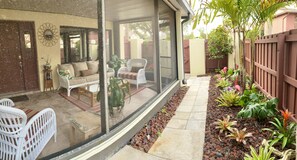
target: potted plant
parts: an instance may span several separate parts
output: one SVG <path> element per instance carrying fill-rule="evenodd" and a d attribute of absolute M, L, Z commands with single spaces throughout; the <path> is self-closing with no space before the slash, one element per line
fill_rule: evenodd
<path fill-rule="evenodd" d="M 115 75 L 117 75 L 119 69 L 121 68 L 122 64 L 125 64 L 126 63 L 125 60 L 121 59 L 116 55 L 114 55 L 116 54 L 112 55 L 111 59 L 108 63 L 109 67 L 114 69 L 115 71 Z"/>
<path fill-rule="evenodd" d="M 45 65 L 43 66 L 45 70 L 50 70 L 51 68 L 51 64 L 50 63 L 51 61 L 48 57 L 45 62 Z"/>
<path fill-rule="evenodd" d="M 124 106 L 125 104 L 125 100 L 127 93 L 131 98 L 130 91 L 130 86 L 129 82 L 119 78 L 114 77 L 110 77 L 109 82 L 107 89 L 108 93 L 108 104 L 110 116 L 114 114 L 114 108 L 115 108 L 120 111 Z M 97 94 L 97 99 L 99 102 L 100 98 L 100 94 Z"/>

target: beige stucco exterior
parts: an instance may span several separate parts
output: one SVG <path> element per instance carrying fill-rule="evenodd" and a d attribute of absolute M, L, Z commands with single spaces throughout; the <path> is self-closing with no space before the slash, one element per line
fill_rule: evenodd
<path fill-rule="evenodd" d="M 60 27 L 63 26 L 84 27 L 85 28 L 97 28 L 97 19 L 93 19 L 89 18 L 75 16 L 60 14 L 44 13 L 38 12 L 22 11 L 16 10 L 0 9 L 0 20 L 26 21 L 34 22 L 35 26 L 35 31 L 37 55 L 38 73 L 39 78 L 40 90 L 43 91 L 43 66 L 47 57 L 51 60 L 51 63 L 53 71 L 54 88 L 58 88 L 58 82 L 56 70 L 57 65 L 61 63 L 60 46 L 60 38 L 56 44 L 50 47 L 44 46 L 38 39 L 38 27 L 45 23 L 50 23 L 57 27 L 59 36 L 60 37 Z M 113 27 L 111 22 L 106 22 L 106 29 L 112 29 Z"/>
<path fill-rule="evenodd" d="M 275 17 L 272 21 L 273 22 L 266 22 L 264 26 L 264 35 L 276 34 L 279 33 L 288 31 L 294 29 L 296 29 L 295 26 L 296 21 L 295 21 L 297 14 L 297 13 L 285 13 Z"/>
<path fill-rule="evenodd" d="M 194 76 L 199 75 L 204 75 L 206 70 L 205 67 L 205 40 L 203 39 L 190 39 L 189 42 L 190 61 L 190 74 Z"/>

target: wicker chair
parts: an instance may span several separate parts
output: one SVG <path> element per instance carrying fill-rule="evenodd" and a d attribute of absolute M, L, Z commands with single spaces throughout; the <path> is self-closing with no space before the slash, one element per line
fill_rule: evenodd
<path fill-rule="evenodd" d="M 54 141 L 56 141 L 56 117 L 55 113 L 51 108 L 47 108 L 39 112 L 34 116 L 27 122 L 27 117 L 24 111 L 16 108 L 8 107 L 2 105 L 0 108 L 0 159 L 11 160 L 36 159 L 50 139 L 54 136 Z"/>
<path fill-rule="evenodd" d="M 6 98 L 4 98 L 0 100 L 0 105 L 7 106 L 7 107 L 11 107 L 15 106 L 14 102 L 10 99 Z"/>
<path fill-rule="evenodd" d="M 138 90 L 138 85 L 147 83 L 146 77 L 145 74 L 145 69 L 147 64 L 147 60 L 145 59 L 129 59 L 127 62 L 127 67 L 122 67 L 118 70 L 118 74 L 117 76 L 124 79 L 128 80 L 131 83 L 136 85 Z"/>

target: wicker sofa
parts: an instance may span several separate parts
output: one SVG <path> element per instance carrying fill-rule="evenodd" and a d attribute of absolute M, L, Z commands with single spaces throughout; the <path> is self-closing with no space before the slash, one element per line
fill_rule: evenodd
<path fill-rule="evenodd" d="M 59 79 L 59 85 L 58 89 L 62 88 L 66 88 L 67 90 L 67 96 L 70 96 L 70 93 L 73 88 L 75 88 L 86 85 L 99 83 L 99 72 L 98 74 L 99 69 L 99 65 L 98 61 L 88 61 L 84 62 L 77 62 L 69 64 L 64 64 L 58 65 L 57 71 Z M 107 76 L 108 78 L 112 76 L 114 76 L 115 72 L 112 68 L 107 68 Z"/>

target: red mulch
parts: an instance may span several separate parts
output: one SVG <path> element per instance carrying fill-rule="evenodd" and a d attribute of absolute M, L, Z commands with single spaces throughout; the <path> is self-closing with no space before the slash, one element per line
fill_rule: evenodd
<path fill-rule="evenodd" d="M 263 139 L 269 139 L 270 133 L 266 131 L 262 131 L 261 129 L 271 127 L 271 125 L 267 122 L 259 123 L 253 119 L 240 119 L 236 118 L 237 113 L 241 110 L 241 107 L 218 107 L 215 99 L 220 95 L 219 89 L 215 85 L 215 81 L 212 76 L 210 83 L 209 90 L 209 96 L 208 103 L 206 124 L 205 135 L 204 152 L 203 159 L 207 159 L 214 160 L 214 159 L 221 160 L 236 160 L 243 159 L 245 154 L 250 152 L 249 146 L 252 145 L 254 148 L 260 146 Z M 247 128 L 247 132 L 251 132 L 253 135 L 253 137 L 247 137 L 247 145 L 240 144 L 235 141 L 225 137 L 224 133 L 221 134 L 219 139 L 219 133 L 218 129 L 215 129 L 215 125 L 213 123 L 218 119 L 222 119 L 222 117 L 226 117 L 226 115 L 230 115 L 230 121 L 237 121 L 237 125 L 236 128 L 240 129 Z"/>
<path fill-rule="evenodd" d="M 170 99 L 165 105 L 147 124 L 130 140 L 130 144 L 132 147 L 145 152 L 148 152 L 151 147 L 160 135 L 166 126 L 169 121 L 175 114 L 175 112 L 177 108 L 181 102 L 184 96 L 188 90 L 188 87 L 181 87 Z"/>

